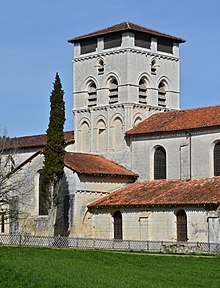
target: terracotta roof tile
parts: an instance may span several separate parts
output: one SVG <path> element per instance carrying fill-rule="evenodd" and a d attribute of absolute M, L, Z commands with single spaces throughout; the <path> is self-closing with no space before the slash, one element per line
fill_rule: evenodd
<path fill-rule="evenodd" d="M 167 38 L 172 39 L 177 42 L 180 43 L 182 43 L 186 41 L 186 40 L 167 34 L 138 25 L 131 22 L 126 21 L 119 24 L 96 31 L 91 33 L 76 37 L 69 40 L 67 41 L 70 43 L 75 43 L 80 41 L 81 40 L 95 37 L 105 35 L 103 34 L 108 34 L 121 31 L 137 31 L 153 35 Z"/>
<path fill-rule="evenodd" d="M 66 152 L 65 155 L 65 166 L 66 166 L 76 172 L 81 174 L 85 174 L 96 175 L 94 174 L 105 175 L 126 176 L 138 178 L 138 175 L 120 165 L 101 156 L 93 154 L 80 153 Z"/>
<path fill-rule="evenodd" d="M 220 126 L 220 106 L 210 106 L 208 107 L 196 108 L 192 109 L 170 112 L 163 112 L 155 114 L 138 124 L 137 126 L 126 132 L 127 135 L 140 134 L 145 134 L 163 132 L 179 131 L 184 130 L 204 128 L 211 127 Z"/>
<path fill-rule="evenodd" d="M 41 135 L 37 135 L 20 137 L 16 138 L 3 138 L 0 140 L 1 142 L 2 140 L 4 149 L 19 149 L 26 148 L 43 147 L 45 146 L 47 139 L 46 133 Z M 65 143 L 67 144 L 73 142 L 74 140 L 74 131 L 66 131 L 68 132 L 64 132 Z"/>
<path fill-rule="evenodd" d="M 216 204 L 220 204 L 220 176 L 206 179 L 184 180 L 178 180 L 174 181 L 168 180 L 157 180 L 148 182 L 138 183 L 138 182 L 130 185 L 104 197 L 89 204 L 88 207 L 93 208 L 107 207 L 122 206 L 152 206 L 185 205 L 195 205 Z"/>

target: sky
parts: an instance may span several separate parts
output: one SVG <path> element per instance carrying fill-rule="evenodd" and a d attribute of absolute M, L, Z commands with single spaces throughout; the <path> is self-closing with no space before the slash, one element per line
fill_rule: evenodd
<path fill-rule="evenodd" d="M 186 39 L 187 43 L 181 44 L 180 52 L 181 62 L 180 81 L 181 105 L 182 109 L 220 104 L 220 90 L 216 89 L 218 81 L 220 81 L 220 35 L 219 31 L 220 23 L 220 0 L 156 0 L 152 1 L 146 0 L 113 0 L 109 1 L 103 0 L 18 0 L 2 0 L 0 14 L 0 131 L 6 130 L 8 136 L 15 137 L 42 134 L 47 130 L 49 119 L 50 104 L 49 100 L 56 72 L 59 73 L 65 93 L 66 117 L 65 130 L 73 130 L 72 100 L 73 82 L 72 60 L 73 56 L 73 44 L 67 43 L 68 39 L 91 32 L 126 21 L 130 21 L 143 26 Z"/>

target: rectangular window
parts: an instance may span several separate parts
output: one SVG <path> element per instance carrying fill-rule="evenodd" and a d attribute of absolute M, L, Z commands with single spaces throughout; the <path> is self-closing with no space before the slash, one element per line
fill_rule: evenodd
<path fill-rule="evenodd" d="M 157 40 L 157 50 L 163 52 L 169 53 L 172 54 L 173 52 L 173 41 L 169 39 L 159 38 Z"/>
<path fill-rule="evenodd" d="M 143 48 L 150 49 L 151 47 L 151 36 L 147 34 L 139 32 L 136 32 L 135 35 L 135 46 L 141 47 Z"/>
<path fill-rule="evenodd" d="M 81 50 L 81 54 L 92 53 L 90 52 L 95 52 L 97 47 L 97 40 L 96 38 L 94 39 L 89 39 L 83 40 L 80 44 Z"/>
<path fill-rule="evenodd" d="M 115 33 L 111 34 L 104 36 L 104 49 L 114 48 L 116 47 L 120 47 L 122 42 L 122 34 L 120 33 Z"/>

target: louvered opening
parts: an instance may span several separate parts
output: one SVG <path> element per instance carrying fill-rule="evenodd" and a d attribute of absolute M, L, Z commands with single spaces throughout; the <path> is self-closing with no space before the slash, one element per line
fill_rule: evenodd
<path fill-rule="evenodd" d="M 122 42 L 122 34 L 120 33 L 113 33 L 115 34 L 111 34 L 104 36 L 104 49 L 108 49 L 118 47 L 120 47 Z"/>
<path fill-rule="evenodd" d="M 80 43 L 81 50 L 81 54 L 92 53 L 90 52 L 95 52 L 97 47 L 97 40 L 96 38 L 94 39 L 89 39 L 85 40 Z"/>
<path fill-rule="evenodd" d="M 219 142 L 215 145 L 214 150 L 214 176 L 220 176 L 220 142 Z"/>
<path fill-rule="evenodd" d="M 158 106 L 162 107 L 166 107 L 166 86 L 164 82 L 162 81 L 161 81 L 158 87 Z"/>
<path fill-rule="evenodd" d="M 96 106 L 97 104 L 97 93 L 96 86 L 94 82 L 93 82 L 89 85 L 88 90 L 88 107 Z"/>
<path fill-rule="evenodd" d="M 122 239 L 122 216 L 120 211 L 116 211 L 118 212 L 115 212 L 114 217 L 114 239 Z"/>
<path fill-rule="evenodd" d="M 135 46 L 141 47 L 143 48 L 150 49 L 151 47 L 151 36 L 145 33 L 137 32 L 135 34 Z"/>
<path fill-rule="evenodd" d="M 118 101 L 118 84 L 116 79 L 112 79 L 110 83 L 109 90 L 109 102 L 110 104 L 117 103 Z"/>
<path fill-rule="evenodd" d="M 155 180 L 160 179 L 166 179 L 166 152 L 164 148 L 163 147 L 159 147 L 155 150 L 154 159 L 154 178 Z"/>
<path fill-rule="evenodd" d="M 146 83 L 144 79 L 141 79 L 139 83 L 139 103 L 143 104 L 147 104 L 147 88 Z"/>
<path fill-rule="evenodd" d="M 157 41 L 157 50 L 163 52 L 169 53 L 172 54 L 173 52 L 173 41 L 168 39 L 160 38 L 158 38 Z"/>
<path fill-rule="evenodd" d="M 177 214 L 177 241 L 182 241 L 184 242 L 188 240 L 187 235 L 187 218 L 186 214 L 184 210 L 180 210 Z"/>

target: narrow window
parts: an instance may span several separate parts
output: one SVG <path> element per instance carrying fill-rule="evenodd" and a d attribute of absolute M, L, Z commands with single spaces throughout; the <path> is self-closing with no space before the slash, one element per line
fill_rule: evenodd
<path fill-rule="evenodd" d="M 97 91 L 96 86 L 94 82 L 92 82 L 89 84 L 88 91 L 88 107 L 92 107 L 97 105 Z"/>
<path fill-rule="evenodd" d="M 160 179 L 166 179 L 166 152 L 164 148 L 160 146 L 161 147 L 156 148 L 154 156 L 154 178 L 155 180 Z"/>
<path fill-rule="evenodd" d="M 42 194 L 42 190 L 43 176 L 41 171 L 39 174 L 39 215 L 48 215 L 48 212 L 46 207 L 44 198 Z"/>
<path fill-rule="evenodd" d="M 118 83 L 116 79 L 114 78 L 112 78 L 109 85 L 109 104 L 113 104 L 118 102 Z"/>
<path fill-rule="evenodd" d="M 80 129 L 81 127 L 80 140 L 80 148 L 82 152 L 89 152 L 90 150 L 91 143 L 90 142 L 90 128 L 87 122 L 84 121 L 81 126 Z"/>
<path fill-rule="evenodd" d="M 156 70 L 157 68 L 156 61 L 154 58 L 151 62 L 151 73 L 152 75 L 156 75 Z"/>
<path fill-rule="evenodd" d="M 220 174 L 220 142 L 219 142 L 215 145 L 214 150 L 214 176 L 219 176 Z"/>
<path fill-rule="evenodd" d="M 184 242 L 188 240 L 187 235 L 187 216 L 184 210 L 180 210 L 177 214 L 177 241 L 182 241 Z"/>
<path fill-rule="evenodd" d="M 5 214 L 3 211 L 0 215 L 1 219 L 1 232 L 2 234 L 5 233 Z"/>
<path fill-rule="evenodd" d="M 164 81 L 162 81 L 159 83 L 158 90 L 158 106 L 162 107 L 166 107 L 166 83 L 165 85 Z"/>
<path fill-rule="evenodd" d="M 143 104 L 147 104 L 147 87 L 145 79 L 142 78 L 139 83 L 139 103 Z"/>
<path fill-rule="evenodd" d="M 122 239 L 122 216 L 120 211 L 116 211 L 118 212 L 115 212 L 114 217 L 114 239 Z"/>
<path fill-rule="evenodd" d="M 98 74 L 99 75 L 103 74 L 104 72 L 104 61 L 101 59 L 99 59 L 99 60 L 96 66 L 97 66 Z"/>

